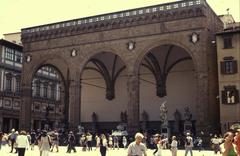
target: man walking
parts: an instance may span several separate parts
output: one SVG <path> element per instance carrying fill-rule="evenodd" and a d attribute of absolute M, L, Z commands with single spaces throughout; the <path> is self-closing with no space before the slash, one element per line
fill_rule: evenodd
<path fill-rule="evenodd" d="M 143 134 L 139 133 L 136 133 L 135 136 L 135 141 L 131 143 L 128 147 L 128 156 L 147 156 L 146 150 L 146 146 L 142 143 L 143 138 L 144 138 Z"/>
<path fill-rule="evenodd" d="M 185 141 L 185 156 L 189 155 L 188 154 L 189 151 L 191 155 L 192 156 L 193 156 L 192 147 L 193 149 L 193 140 L 191 136 L 190 137 L 190 133 L 187 133 L 187 135 Z"/>

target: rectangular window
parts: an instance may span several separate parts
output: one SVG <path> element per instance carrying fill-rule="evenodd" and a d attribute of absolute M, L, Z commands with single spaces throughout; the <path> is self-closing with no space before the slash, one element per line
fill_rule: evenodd
<path fill-rule="evenodd" d="M 12 61 L 14 60 L 14 50 L 6 47 L 5 52 L 5 58 Z"/>
<path fill-rule="evenodd" d="M 227 61 L 222 61 L 221 64 L 221 73 L 224 74 L 236 74 L 238 72 L 237 65 L 237 61 L 235 60 L 225 60 Z"/>
<path fill-rule="evenodd" d="M 6 82 L 6 90 L 7 92 L 11 92 L 12 91 L 11 87 L 12 89 L 12 78 L 7 77 Z"/>
<path fill-rule="evenodd" d="M 51 99 L 55 99 L 55 85 L 52 85 L 51 88 Z"/>
<path fill-rule="evenodd" d="M 36 97 L 40 97 L 40 82 L 36 82 Z"/>
<path fill-rule="evenodd" d="M 21 87 L 20 83 L 20 79 L 17 79 L 16 82 L 16 93 L 19 94 L 20 92 L 20 85 Z"/>
<path fill-rule="evenodd" d="M 47 85 L 44 85 L 43 92 L 43 97 L 46 98 L 47 98 L 47 92 L 48 90 Z"/>
<path fill-rule="evenodd" d="M 236 86 L 225 86 L 223 91 L 222 92 L 222 103 L 225 104 L 234 104 L 239 103 L 239 92 L 236 88 Z"/>
<path fill-rule="evenodd" d="M 224 37 L 223 39 L 224 45 L 224 49 L 227 49 L 232 48 L 232 37 L 228 36 L 230 37 Z"/>
<path fill-rule="evenodd" d="M 22 63 L 22 57 L 23 57 L 21 52 L 15 51 L 15 62 Z"/>

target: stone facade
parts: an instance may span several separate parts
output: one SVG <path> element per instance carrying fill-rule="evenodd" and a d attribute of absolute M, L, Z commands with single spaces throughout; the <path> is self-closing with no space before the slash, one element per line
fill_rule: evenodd
<path fill-rule="evenodd" d="M 240 22 L 236 23 L 232 19 L 230 24 L 228 18 L 226 18 L 227 20 L 223 20 L 225 27 L 224 31 L 218 32 L 216 38 L 217 36 L 217 43 L 218 60 L 219 92 L 220 115 L 221 129 L 223 133 L 227 131 L 232 125 L 240 122 L 240 116 L 239 93 L 240 83 L 239 71 L 240 67 L 239 63 L 240 55 Z M 221 18 L 225 19 L 224 16 Z M 228 17 L 230 15 L 225 15 Z"/>
<path fill-rule="evenodd" d="M 82 121 L 79 116 L 81 108 L 81 87 L 80 82 L 82 73 L 88 61 L 100 52 L 109 52 L 118 55 L 126 66 L 128 81 L 127 79 L 128 103 L 127 109 L 128 117 L 128 128 L 130 132 L 138 131 L 139 125 L 139 80 L 138 75 L 140 66 L 143 59 L 152 48 L 162 45 L 173 45 L 183 48 L 191 57 L 193 61 L 197 83 L 197 123 L 196 121 L 198 131 L 205 129 L 207 124 L 209 129 L 216 129 L 217 125 L 215 124 L 219 122 L 218 113 L 219 107 L 216 101 L 217 90 L 217 81 L 216 50 L 211 42 L 214 37 L 214 33 L 222 28 L 222 23 L 208 5 L 205 0 L 196 0 L 192 1 L 177 2 L 168 4 L 144 8 L 92 17 L 36 27 L 23 29 L 22 32 L 22 41 L 24 48 L 24 57 L 31 56 L 31 62 L 24 62 L 23 67 L 22 85 L 23 97 L 20 125 L 23 128 L 30 128 L 29 118 L 31 118 L 31 105 L 32 101 L 31 94 L 31 82 L 34 74 L 39 67 L 45 65 L 50 64 L 59 69 L 63 77 L 66 91 L 66 104 L 69 111 L 67 118 L 70 128 L 76 127 Z M 127 49 L 128 43 L 133 41 L 136 46 L 132 49 Z M 197 39 L 192 37 L 193 33 L 197 34 Z"/>

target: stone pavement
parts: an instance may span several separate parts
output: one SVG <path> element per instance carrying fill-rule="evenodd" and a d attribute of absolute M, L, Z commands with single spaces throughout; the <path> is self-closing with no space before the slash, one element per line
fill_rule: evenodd
<path fill-rule="evenodd" d="M 94 151 L 87 152 L 89 151 L 83 152 L 82 152 L 80 147 L 76 147 L 77 151 L 76 153 L 70 153 L 72 154 L 66 153 L 66 147 L 60 147 L 60 152 L 58 153 L 54 152 L 50 152 L 49 155 L 50 156 L 100 156 L 100 153 L 98 149 L 96 152 L 94 147 L 93 150 Z M 107 156 L 127 156 L 127 150 L 121 149 L 117 150 L 117 149 L 113 150 L 108 150 L 107 152 Z M 214 151 L 207 151 L 199 152 L 194 150 L 193 152 L 193 156 L 222 156 L 219 154 L 216 155 L 212 152 Z M 3 146 L 1 150 L 0 151 L 0 156 L 17 156 L 17 154 L 11 153 L 9 153 L 10 149 L 8 146 Z M 39 156 L 38 146 L 35 146 L 35 150 L 34 151 L 28 150 L 25 154 L 25 156 Z M 171 154 L 169 150 L 163 150 L 162 155 L 163 156 L 171 156 Z M 178 152 L 178 156 L 184 156 L 184 150 L 179 150 Z M 147 151 L 148 155 L 148 156 L 152 156 L 153 150 L 148 149 L 150 150 Z M 190 156 L 190 152 L 188 155 Z"/>

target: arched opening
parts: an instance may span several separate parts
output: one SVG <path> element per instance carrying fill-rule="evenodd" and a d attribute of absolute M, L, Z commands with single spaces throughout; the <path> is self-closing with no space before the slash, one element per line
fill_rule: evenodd
<path fill-rule="evenodd" d="M 140 101 L 139 108 L 140 125 L 142 130 L 149 130 L 155 132 L 161 130 L 161 125 L 163 125 L 162 117 L 162 113 L 160 109 L 164 102 L 167 110 L 166 116 L 167 116 L 166 121 L 170 130 L 171 130 L 170 134 L 178 134 L 182 132 L 187 128 L 193 132 L 195 131 L 194 124 L 196 120 L 197 110 L 196 106 L 197 104 L 196 100 L 197 94 L 197 81 L 195 75 L 195 69 L 193 60 L 189 53 L 184 49 L 178 46 L 171 44 L 165 44 L 151 49 L 144 57 L 142 61 L 139 69 L 140 91 Z M 188 119 L 191 124 L 191 127 L 185 127 L 184 123 Z M 187 115 L 192 116 L 186 119 Z"/>
<path fill-rule="evenodd" d="M 101 52 L 90 58 L 84 68 L 83 72 L 81 76 L 81 120 L 82 124 L 86 129 L 94 131 L 105 131 L 110 130 L 116 128 L 118 124 L 123 123 L 127 124 L 124 115 L 126 115 L 127 105 L 127 86 L 126 67 L 124 63 L 119 56 L 113 53 L 107 52 Z"/>
<path fill-rule="evenodd" d="M 66 87 L 64 79 L 60 71 L 55 66 L 48 64 L 44 64 L 37 69 L 33 76 L 31 86 L 32 84 L 32 112 L 31 127 L 34 129 L 47 129 L 47 130 L 59 128 L 64 128 L 67 126 L 68 116 L 68 111 L 66 91 Z"/>

